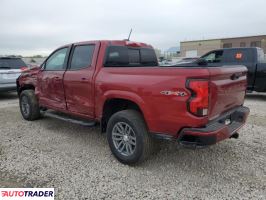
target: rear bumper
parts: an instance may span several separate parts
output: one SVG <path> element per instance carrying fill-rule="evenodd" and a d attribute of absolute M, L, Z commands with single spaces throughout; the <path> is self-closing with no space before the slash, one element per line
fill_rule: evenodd
<path fill-rule="evenodd" d="M 178 137 L 178 141 L 182 144 L 186 145 L 199 146 L 205 146 L 214 144 L 227 138 L 229 138 L 233 135 L 245 124 L 247 117 L 249 113 L 249 108 L 241 106 L 228 112 L 224 114 L 216 119 L 212 121 L 204 127 L 200 128 L 183 128 Z M 227 125 L 225 124 L 228 123 Z"/>
<path fill-rule="evenodd" d="M 1 82 L 0 87 L 0 92 L 1 92 L 16 91 L 16 87 L 17 89 L 16 83 L 2 84 Z"/>

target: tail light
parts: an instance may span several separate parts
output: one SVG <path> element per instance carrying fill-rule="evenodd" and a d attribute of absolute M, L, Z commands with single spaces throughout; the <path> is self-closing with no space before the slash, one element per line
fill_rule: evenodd
<path fill-rule="evenodd" d="M 191 113 L 197 116 L 204 116 L 208 115 L 209 101 L 209 81 L 207 80 L 202 80 L 192 79 L 194 80 L 189 80 L 188 83 L 187 87 L 191 90 L 192 94 L 192 95 L 188 102 L 188 108 Z"/>
<path fill-rule="evenodd" d="M 25 66 L 19 68 L 21 69 L 19 70 L 24 71 L 28 69 L 29 68 Z"/>

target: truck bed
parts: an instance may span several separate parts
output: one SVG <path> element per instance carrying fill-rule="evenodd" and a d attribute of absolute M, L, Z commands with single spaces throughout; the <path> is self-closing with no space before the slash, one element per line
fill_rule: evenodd
<path fill-rule="evenodd" d="M 235 107 L 243 105 L 246 87 L 246 75 L 247 69 L 243 66 L 228 66 L 226 67 L 192 67 L 148 67 L 126 68 L 102 68 L 96 78 L 96 102 L 104 103 L 101 94 L 109 93 L 111 96 L 112 92 L 121 93 L 121 97 L 125 92 L 130 99 L 140 98 L 141 106 L 151 132 L 161 133 L 165 132 L 175 137 L 182 127 L 198 127 L 202 126 L 223 113 Z M 204 117 L 198 117 L 193 115 L 187 111 L 187 104 L 192 94 L 186 85 L 188 79 L 200 79 L 209 80 L 209 95 L 210 102 L 208 115 Z M 185 96 L 178 96 L 174 94 L 161 94 L 166 91 L 177 92 L 185 92 Z M 97 109 L 96 115 L 100 114 L 101 110 Z M 237 79 L 232 80 L 232 76 L 237 76 Z M 107 80 L 105 77 L 109 77 Z"/>

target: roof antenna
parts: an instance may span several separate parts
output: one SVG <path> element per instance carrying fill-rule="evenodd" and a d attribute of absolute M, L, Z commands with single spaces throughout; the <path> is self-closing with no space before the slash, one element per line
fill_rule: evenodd
<path fill-rule="evenodd" d="M 127 41 L 130 41 L 130 37 L 132 32 L 132 28 L 131 27 L 130 31 Z"/>

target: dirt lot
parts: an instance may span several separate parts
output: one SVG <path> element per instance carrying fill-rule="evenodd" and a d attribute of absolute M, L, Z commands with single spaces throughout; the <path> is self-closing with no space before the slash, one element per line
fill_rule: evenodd
<path fill-rule="evenodd" d="M 139 166 L 131 167 L 123 165 L 116 161 L 109 151 L 105 135 L 100 134 L 99 128 L 89 128 L 49 118 L 44 118 L 34 122 L 24 121 L 20 115 L 15 94 L 0 95 L 0 187 L 55 187 L 57 199 L 116 199 L 120 198 L 127 199 L 230 199 L 266 199 L 266 95 L 253 94 L 248 96 L 245 104 L 252 110 L 248 123 L 240 132 L 239 140 L 230 139 L 208 148 L 195 150 L 185 149 L 173 143 L 164 144 L 161 151 Z"/>

